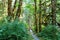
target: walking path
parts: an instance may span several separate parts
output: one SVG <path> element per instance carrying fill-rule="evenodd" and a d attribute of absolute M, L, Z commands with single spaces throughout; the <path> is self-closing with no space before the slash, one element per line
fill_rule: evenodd
<path fill-rule="evenodd" d="M 30 28 L 30 32 L 32 36 L 34 39 L 35 40 L 39 40 L 39 38 L 35 35 L 31 29 Z"/>

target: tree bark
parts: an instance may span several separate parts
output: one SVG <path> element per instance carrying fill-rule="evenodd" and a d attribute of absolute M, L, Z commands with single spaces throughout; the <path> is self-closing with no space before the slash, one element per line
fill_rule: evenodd
<path fill-rule="evenodd" d="M 12 17 L 12 9 L 11 8 L 12 0 L 8 0 L 8 20 L 10 21 Z"/>
<path fill-rule="evenodd" d="M 56 25 L 56 0 L 51 0 L 52 10 L 52 24 L 55 25 Z"/>
<path fill-rule="evenodd" d="M 41 7 L 41 0 L 39 2 L 39 33 L 41 31 L 42 19 Z"/>
<path fill-rule="evenodd" d="M 35 14 L 34 12 L 35 20 L 35 29 L 36 33 L 40 31 L 39 30 L 37 19 L 38 21 L 37 15 L 38 17 L 37 12 L 37 0 L 34 0 L 35 6 Z"/>
<path fill-rule="evenodd" d="M 15 0 L 12 11 L 13 17 L 14 19 L 14 12 L 16 8 L 16 6 L 17 0 Z"/>
<path fill-rule="evenodd" d="M 19 3 L 16 15 L 16 18 L 19 18 L 21 13 L 21 12 L 22 0 L 19 0 Z"/>
<path fill-rule="evenodd" d="M 17 0 L 15 0 L 13 10 L 12 9 L 13 13 L 16 7 L 16 4 Z"/>

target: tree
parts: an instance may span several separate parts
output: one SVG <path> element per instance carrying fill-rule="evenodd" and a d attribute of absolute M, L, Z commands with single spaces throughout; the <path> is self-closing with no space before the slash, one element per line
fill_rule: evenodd
<path fill-rule="evenodd" d="M 16 15 L 16 18 L 19 18 L 21 13 L 21 12 L 22 0 L 19 0 L 19 3 Z"/>
<path fill-rule="evenodd" d="M 52 10 L 52 24 L 55 25 L 56 25 L 56 0 L 51 0 Z"/>
<path fill-rule="evenodd" d="M 15 0 L 12 11 L 13 17 L 14 19 L 14 12 L 16 8 L 16 6 L 17 0 Z"/>
<path fill-rule="evenodd" d="M 17 0 L 15 0 L 13 8 L 12 12 L 13 10 L 13 13 L 16 7 Z"/>
<path fill-rule="evenodd" d="M 35 15 L 35 24 L 36 30 L 35 28 L 36 32 L 39 32 L 38 22 L 38 18 L 36 17 L 38 17 L 37 12 L 37 0 L 34 0 L 35 6 L 34 17 Z"/>
<path fill-rule="evenodd" d="M 12 5 L 12 0 L 8 0 L 8 20 L 9 22 L 12 18 L 12 10 L 11 5 L 12 7 L 11 3 Z"/>
<path fill-rule="evenodd" d="M 42 5 L 41 4 L 41 0 L 39 2 L 39 31 L 41 31 L 42 19 L 41 7 Z"/>

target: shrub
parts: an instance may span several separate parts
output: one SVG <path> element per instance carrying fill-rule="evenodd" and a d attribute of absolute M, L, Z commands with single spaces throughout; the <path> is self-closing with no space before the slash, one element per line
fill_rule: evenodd
<path fill-rule="evenodd" d="M 59 32 L 57 27 L 53 25 L 49 25 L 43 29 L 39 34 L 38 32 L 38 36 L 43 38 L 45 40 L 60 40 L 59 37 L 60 39 L 60 32 Z"/>
<path fill-rule="evenodd" d="M 16 21 L 12 22 L 8 23 L 10 22 L 4 23 L 2 24 L 0 28 L 0 40 L 29 40 L 30 36 L 28 33 L 28 32 L 25 26 L 26 26 L 24 23 Z"/>

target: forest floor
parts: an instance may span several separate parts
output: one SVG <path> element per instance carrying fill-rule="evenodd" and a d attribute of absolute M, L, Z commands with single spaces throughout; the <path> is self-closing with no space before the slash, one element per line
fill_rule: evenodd
<path fill-rule="evenodd" d="M 40 40 L 33 32 L 30 28 L 30 32 L 34 40 Z"/>

